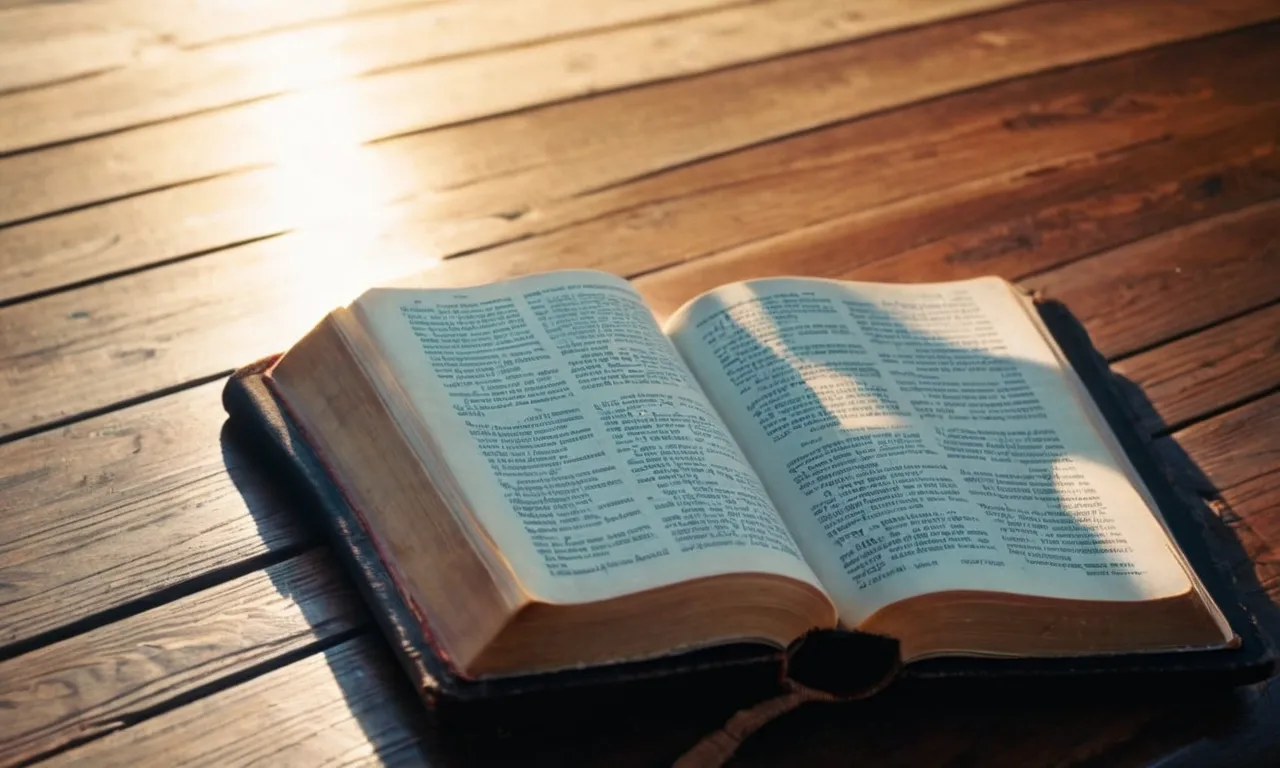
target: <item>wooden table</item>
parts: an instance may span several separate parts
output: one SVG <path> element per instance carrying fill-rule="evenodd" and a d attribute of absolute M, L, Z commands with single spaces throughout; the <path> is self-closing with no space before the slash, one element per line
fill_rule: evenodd
<path fill-rule="evenodd" d="M 254 3 L 0 0 L 0 763 L 51 765 L 425 763 L 453 766 L 513 756 L 556 764 L 571 758 L 614 765 L 668 763 L 732 710 L 679 703 L 452 740 L 422 712 L 304 510 L 281 496 L 224 432 L 218 391 L 232 368 L 287 346 L 325 311 L 373 282 L 424 269 L 427 283 L 482 281 L 550 267 L 595 267 L 630 276 L 662 312 L 717 282 L 778 272 L 909 282 L 999 273 L 1066 302 L 1135 390 L 1149 431 L 1218 528 L 1233 540 L 1268 625 L 1280 628 L 1268 596 L 1280 594 L 1280 5 L 1273 0 L 1165 1 L 743 0 L 363 0 Z M 1280 764 L 1280 687 L 1264 685 L 1223 701 L 1015 702 L 974 707 L 804 709 L 748 741 L 740 764 L 980 765 Z"/>

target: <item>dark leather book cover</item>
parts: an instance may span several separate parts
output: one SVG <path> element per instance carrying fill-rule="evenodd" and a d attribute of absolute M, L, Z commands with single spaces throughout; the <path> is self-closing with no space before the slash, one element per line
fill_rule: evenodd
<path fill-rule="evenodd" d="M 751 701 L 799 686 L 845 698 L 863 697 L 891 683 L 896 690 L 926 688 L 933 694 L 982 690 L 983 695 L 1004 695 L 1022 689 L 1126 688 L 1217 689 L 1259 681 L 1271 675 L 1275 655 L 1246 605 L 1227 565 L 1217 555 L 1200 509 L 1177 494 L 1116 390 L 1106 361 L 1096 352 L 1082 326 L 1061 304 L 1040 302 L 1040 314 L 1087 387 L 1155 499 L 1178 544 L 1241 640 L 1237 648 L 1189 652 L 1114 655 L 1104 657 L 1045 659 L 953 658 L 897 664 L 897 642 L 856 632 L 822 632 L 806 637 L 784 652 L 757 645 L 744 644 L 686 653 L 662 659 L 491 680 L 467 680 L 432 648 L 429 630 L 402 597 L 343 493 L 264 383 L 263 375 L 275 358 L 261 360 L 234 373 L 222 393 L 233 435 L 295 496 L 303 513 L 322 524 L 369 605 L 393 651 L 423 699 L 435 707 L 502 701 L 628 695 L 641 688 L 709 690 Z"/>

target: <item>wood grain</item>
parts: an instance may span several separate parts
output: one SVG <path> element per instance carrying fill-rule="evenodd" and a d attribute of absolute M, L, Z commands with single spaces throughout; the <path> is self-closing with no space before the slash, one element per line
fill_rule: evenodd
<path fill-rule="evenodd" d="M 754 176 L 802 190 L 816 171 L 819 183 L 840 166 L 879 204 L 912 189 L 898 174 L 919 173 L 917 187 L 990 173 L 992 168 L 1070 160 L 1073 153 L 1116 151 L 1143 141 L 1159 141 L 1243 118 L 1241 112 L 1276 100 L 1274 29 L 1254 29 L 1055 73 L 1028 77 L 722 156 L 723 150 L 869 106 L 847 87 L 867 65 L 843 49 L 544 109 L 376 144 L 349 157 L 327 158 L 313 169 L 268 169 L 222 177 L 93 207 L 0 230 L 0 301 L 294 229 L 345 227 L 387 233 L 430 253 L 455 253 L 559 228 L 615 210 L 740 184 Z M 722 93 L 734 93 L 741 118 L 708 133 L 703 110 Z M 908 98 L 916 86 L 876 77 L 885 98 Z M 820 197 L 842 202 L 850 194 L 839 188 Z M 785 100 L 797 105 L 783 113 L 770 106 Z"/>
<path fill-rule="evenodd" d="M 910 282 L 960 279 L 992 273 L 1013 280 L 1217 214 L 1227 213 L 1280 195 L 1280 158 L 1271 126 L 1274 117 L 1269 117 L 1214 135 L 1149 146 L 1112 156 L 1109 162 L 1011 175 L 946 189 L 761 238 L 640 277 L 636 282 L 660 318 L 704 290 L 751 275 L 800 274 L 837 279 Z M 469 257 L 475 263 L 489 252 Z"/>
<path fill-rule="evenodd" d="M 474 55 L 646 21 L 690 14 L 736 3 L 731 0 L 663 0 L 659 2 L 613 1 L 588 5 L 568 0 L 499 0 L 480 3 L 445 2 L 358 17 L 215 45 L 172 49 L 163 54 L 136 53 L 128 66 L 0 98 L 0 153 L 109 132 L 337 82 L 353 76 L 426 64 L 446 58 Z M 65 52 L 58 51 L 54 60 L 65 61 Z M 518 15 L 523 23 L 507 23 Z M 12 67 L 21 75 L 26 67 Z"/>
<path fill-rule="evenodd" d="M 184 382 L 196 381 L 281 350 L 308 330 L 325 312 L 353 298 L 365 285 L 376 284 L 402 272 L 430 268 L 433 260 L 379 245 L 363 263 L 346 257 L 368 243 L 350 243 L 336 237 L 313 240 L 266 241 L 207 259 L 197 259 L 0 310 L 0 344 L 6 371 L 0 432 L 9 432 L 63 417 L 81 417 L 85 412 Z M 28 410 L 39 405 L 39 389 L 47 386 L 80 391 L 78 396 L 65 391 L 43 411 Z M 45 316 L 32 325 L 28 312 Z M 60 329 L 75 335 L 58 338 Z M 111 341 L 128 339 L 122 346 Z"/>
<path fill-rule="evenodd" d="M 4 510 L 0 524 L 0 648 L 9 647 L 232 566 L 314 540 L 314 533 L 307 534 L 267 480 L 219 435 L 226 416 L 219 403 L 220 381 L 186 392 L 76 424 L 59 431 L 0 446 L 0 490 Z"/>
<path fill-rule="evenodd" d="M 1177 432 L 1173 437 L 1183 452 L 1197 464 L 1201 475 L 1200 487 L 1194 489 L 1206 495 L 1228 490 L 1273 473 L 1280 467 L 1280 392 L 1258 399 L 1211 419 L 1200 422 Z"/>
<path fill-rule="evenodd" d="M 0 754 L 5 762 L 20 762 L 123 728 L 211 684 L 220 687 L 231 679 L 313 650 L 326 641 L 364 626 L 368 620 L 355 593 L 330 564 L 327 553 L 322 549 L 0 663 L 0 708 L 8 713 L 0 721 Z"/>
<path fill-rule="evenodd" d="M 469 252 L 496 242 L 532 238 L 503 252 L 561 247 L 566 242 L 608 241 L 615 259 L 630 247 L 653 254 L 675 242 L 681 249 L 705 244 L 711 253 L 744 242 L 792 232 L 828 219 L 959 188 L 975 198 L 1005 179 L 1048 174 L 1080 166 L 1102 166 L 1163 143 L 1178 142 L 1181 150 L 1203 159 L 1207 142 L 1190 140 L 1234 126 L 1249 136 L 1216 137 L 1217 144 L 1246 140 L 1254 153 L 1270 149 L 1265 131 L 1279 119 L 1274 111 L 1280 89 L 1257 75 L 1274 70 L 1280 62 L 1265 33 L 1251 32 L 1007 83 L 855 120 L 693 163 L 681 163 L 575 191 L 567 200 L 539 200 L 538 191 L 555 186 L 549 177 L 525 188 L 524 205 L 507 214 L 477 216 L 496 202 L 513 198 L 507 179 L 469 185 L 437 203 L 433 215 L 443 221 L 431 246 L 444 255 Z M 561 179 L 572 178 L 577 162 L 556 164 Z M 609 168 L 604 155 L 590 165 Z"/>
<path fill-rule="evenodd" d="M 1084 317 L 1095 345 L 1110 357 L 1128 354 L 1174 336 L 1212 325 L 1223 318 L 1280 299 L 1280 201 L 1272 201 L 1172 231 L 1024 280 L 1024 284 L 1066 304 L 1079 316 Z"/>
<path fill-rule="evenodd" d="M 1280 383 L 1280 305 L 1272 305 L 1114 363 L 1114 370 L 1139 386 L 1147 395 L 1142 400 L 1160 404 L 1157 409 L 1141 403 L 1142 423 L 1151 432 L 1176 429 L 1208 412 L 1261 395 Z"/>
<path fill-rule="evenodd" d="M 0 432 L 13 433 L 219 373 L 288 346 L 332 307 L 351 298 L 364 286 L 433 266 L 416 242 L 344 240 L 339 232 L 318 236 L 275 239 L 0 309 L 0 360 L 10 373 L 0 385 Z M 727 280 L 781 268 L 808 273 L 853 263 L 820 254 L 812 268 L 766 236 L 777 232 L 788 238 L 815 215 L 838 216 L 840 203 L 824 199 L 835 185 L 842 186 L 851 207 L 868 206 L 886 191 L 887 177 L 876 173 L 855 184 L 838 168 L 818 168 L 828 183 L 795 185 L 791 176 L 767 176 L 776 186 L 733 185 L 603 217 L 536 239 L 484 251 L 438 266 L 424 275 L 432 285 L 467 284 L 533 271 L 567 267 L 603 268 L 626 276 L 747 244 L 770 246 L 761 259 L 730 266 Z M 958 229 L 968 238 L 975 220 L 1006 220 L 1009 201 L 1021 206 L 1044 201 L 1036 189 L 1071 190 L 1070 196 L 1048 195 L 1052 212 L 1077 207 L 1073 217 L 1055 216 L 1063 242 L 1045 250 L 1064 260 L 1063 249 L 1082 256 L 1120 235 L 1176 225 L 1189 217 L 1275 195 L 1277 153 L 1257 153 L 1246 143 L 1244 155 L 1206 169 L 1201 155 L 1176 142 L 1137 148 L 1118 157 L 1137 163 L 1149 153 L 1156 157 L 1124 206 L 1097 194 L 1098 185 L 1109 178 L 1136 181 L 1106 162 L 1049 174 L 1014 174 L 1016 189 L 1005 196 L 976 195 L 964 186 L 939 196 L 920 195 L 890 209 L 866 242 L 903 249 L 919 242 L 922 226 Z M 639 282 L 660 311 L 712 284 L 678 273 Z M 1256 271 L 1269 269 L 1270 256 L 1235 254 L 1236 277 L 1253 281 L 1251 293 L 1230 298 L 1237 303 L 1266 290 Z M 1273 117 L 1265 113 L 1240 129 L 1274 143 Z M 906 185 L 937 181 L 927 174 L 910 174 L 902 164 L 891 177 Z M 1207 198 L 1197 191 L 1207 175 L 1219 179 L 1220 192 Z M 993 271 L 992 263 L 968 258 L 969 271 Z M 774 203 L 767 216 L 754 215 L 763 199 Z M 1256 215 L 1252 231 L 1265 232 L 1268 224 Z M 963 210 L 947 211 L 947 204 L 959 199 Z M 358 262 L 347 257 L 354 251 L 368 254 Z M 912 271 L 927 262 L 906 262 Z M 1203 139 L 1220 147 L 1221 137 Z"/>
<path fill-rule="evenodd" d="M 1245 589 L 1244 598 L 1252 605 L 1263 629 L 1273 638 L 1280 636 L 1280 517 L 1275 513 L 1280 504 L 1280 424 L 1280 393 L 1273 393 L 1199 422 L 1155 442 L 1157 448 L 1190 491 L 1202 498 L 1239 545 L 1234 552 L 1227 551 L 1228 559 Z M 1200 745 L 1198 752 L 1280 754 L 1280 734 L 1260 724 L 1272 721 L 1277 710 L 1276 678 L 1263 687 L 1251 705 L 1253 722 L 1220 745 Z M 1193 765 L 1189 758 L 1174 765 Z"/>
<path fill-rule="evenodd" d="M 0 0 L 0 90 L 35 85 L 117 69 L 164 52 L 240 37 L 248 37 L 272 30 L 295 27 L 426 4 L 433 0 L 314 0 L 302 3 L 284 2 L 230 4 L 216 0 L 188 0 L 178 3 L 156 3 L 145 0 L 79 0 L 71 10 L 65 4 L 37 0 Z"/>
<path fill-rule="evenodd" d="M 1280 590 L 1280 520 L 1275 512 L 1280 506 L 1280 468 L 1273 466 L 1271 470 L 1220 491 L 1222 498 L 1229 506 L 1231 514 L 1250 529 L 1251 534 L 1265 545 L 1254 560 L 1265 567 L 1265 576 L 1260 579 L 1262 587 L 1275 596 Z M 1276 436 L 1271 436 L 1272 444 L 1263 448 L 1268 455 L 1274 455 Z M 1273 400 L 1271 408 L 1277 404 Z"/>
<path fill-rule="evenodd" d="M 225 690 L 57 756 L 41 765 L 137 766 L 162 755 L 165 762 L 186 765 L 225 765 L 422 764 L 415 731 L 421 705 L 413 700 L 401 673 L 382 653 L 382 647 L 368 637 L 351 641 L 248 682 Z"/>
<path fill-rule="evenodd" d="M 689 23 L 712 24 L 710 15 L 682 20 L 676 47 L 666 42 L 654 26 L 619 31 L 626 39 L 571 40 L 513 50 L 477 59 L 459 59 L 209 113 L 110 136 L 0 160 L 0 174 L 11 193 L 0 200 L 0 222 L 11 222 L 258 165 L 303 165 L 340 157 L 345 163 L 360 142 L 516 110 L 614 88 L 692 74 L 819 44 L 857 36 L 869 21 L 847 17 L 824 4 L 812 14 L 734 27 L 732 34 L 714 35 L 712 26 L 698 35 Z M 1017 76 L 1222 31 L 1273 18 L 1279 11 L 1267 0 L 1228 0 L 1210 7 L 1143 0 L 1118 6 L 1101 0 L 1036 4 L 881 37 L 836 50 L 858 61 L 833 111 L 840 119 Z M 833 118 L 798 120 L 771 104 L 763 123 L 785 123 L 783 129 L 765 130 L 733 100 L 750 96 L 750 88 L 721 88 L 695 119 L 702 135 L 708 119 L 733 114 L 731 137 L 748 128 L 754 141 L 810 128 Z M 676 105 L 654 100 L 647 107 L 663 116 Z M 752 13 L 781 12 L 783 7 L 765 3 Z M 795 93 L 786 103 L 800 105 L 804 96 Z M 742 145 L 741 141 L 717 147 L 720 152 Z M 501 81 L 508 87 L 493 89 L 482 85 Z M 822 85 L 833 83 L 829 75 L 812 82 Z M 610 57 L 597 57 L 595 51 L 608 49 Z M 681 46 L 695 48 L 680 57 Z M 569 49 L 583 46 L 580 56 Z"/>

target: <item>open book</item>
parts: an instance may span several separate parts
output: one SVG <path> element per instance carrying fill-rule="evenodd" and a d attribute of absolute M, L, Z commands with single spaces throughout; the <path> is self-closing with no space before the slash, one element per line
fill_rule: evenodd
<path fill-rule="evenodd" d="M 728 284 L 691 300 L 661 327 L 628 282 L 600 272 L 566 270 L 465 289 L 373 289 L 329 315 L 270 369 L 267 381 L 358 515 L 407 603 L 421 616 L 438 652 L 465 677 L 489 678 L 657 657 L 720 644 L 757 641 L 782 648 L 812 628 L 846 627 L 898 638 L 904 661 L 943 656 L 1079 656 L 1230 647 L 1235 635 L 1176 545 L 1147 490 L 1026 296 L 999 278 L 911 286 L 783 278 Z"/>

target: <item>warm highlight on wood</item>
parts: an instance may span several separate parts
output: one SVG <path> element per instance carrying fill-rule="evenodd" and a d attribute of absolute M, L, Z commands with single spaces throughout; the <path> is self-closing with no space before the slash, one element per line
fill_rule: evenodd
<path fill-rule="evenodd" d="M 667 765 L 727 720 L 740 703 L 711 692 L 677 701 L 641 691 L 627 705 L 458 730 L 419 704 L 303 504 L 282 492 L 227 431 L 218 393 L 231 369 L 290 346 L 329 310 L 381 280 L 451 287 L 558 268 L 597 268 L 628 277 L 660 316 L 714 285 L 769 274 L 912 282 L 999 275 L 1062 302 L 1085 324 L 1179 489 L 1202 509 L 1268 633 L 1280 639 L 1280 13 L 1273 1 L 875 0 L 351 0 L 159 3 L 148 0 L 0 1 L 0 765 L 305 764 L 467 765 L 525 759 L 550 764 Z M 807 705 L 745 741 L 731 765 L 1274 765 L 1280 762 L 1280 690 L 1274 681 L 1210 701 L 1134 695 L 1133 700 Z"/>

